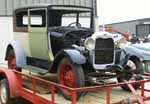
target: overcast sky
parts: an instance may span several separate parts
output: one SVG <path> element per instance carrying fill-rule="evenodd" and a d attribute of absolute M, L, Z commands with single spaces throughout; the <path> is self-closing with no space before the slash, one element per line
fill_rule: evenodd
<path fill-rule="evenodd" d="M 150 0 L 97 0 L 98 6 L 98 12 L 99 20 L 99 24 L 105 24 L 118 22 L 131 20 L 145 18 L 150 18 Z"/>

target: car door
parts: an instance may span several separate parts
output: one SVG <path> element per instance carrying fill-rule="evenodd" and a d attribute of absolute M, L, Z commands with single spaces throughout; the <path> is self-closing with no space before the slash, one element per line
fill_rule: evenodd
<path fill-rule="evenodd" d="M 29 23 L 28 27 L 29 31 L 29 39 L 31 54 L 32 57 L 35 58 L 40 59 L 47 60 L 51 59 L 49 57 L 48 39 L 48 37 L 47 32 L 48 34 L 47 25 L 47 10 L 45 8 L 42 8 L 38 9 L 29 9 L 28 11 L 29 19 Z"/>

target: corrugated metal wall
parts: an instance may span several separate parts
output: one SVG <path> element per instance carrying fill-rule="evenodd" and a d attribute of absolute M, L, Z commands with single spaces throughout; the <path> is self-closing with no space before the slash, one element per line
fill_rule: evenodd
<path fill-rule="evenodd" d="M 139 25 L 139 21 L 132 21 L 128 22 L 124 22 L 111 24 L 109 24 L 104 26 L 108 27 L 106 26 L 111 27 L 115 29 L 124 33 L 128 31 L 130 31 L 131 34 L 136 34 L 136 28 L 135 28 L 138 23 Z"/>
<path fill-rule="evenodd" d="M 104 25 L 107 27 L 111 27 L 118 30 L 122 32 L 127 32 L 128 31 L 133 35 L 135 36 L 136 35 L 143 37 L 149 34 L 150 32 L 149 28 L 150 22 L 150 18 L 143 18 L 145 19 L 140 19 L 128 21 L 117 23 L 108 24 Z M 138 31 L 136 27 L 137 26 L 139 26 L 138 28 Z M 139 25 L 141 25 L 140 27 Z"/>
<path fill-rule="evenodd" d="M 56 4 L 65 5 L 63 4 L 70 5 L 76 5 L 85 6 L 92 7 L 92 3 L 93 5 L 92 1 L 94 0 L 0 0 L 0 16 L 8 16 L 12 15 L 12 11 L 16 8 L 23 6 L 30 5 L 38 3 L 43 3 Z"/>

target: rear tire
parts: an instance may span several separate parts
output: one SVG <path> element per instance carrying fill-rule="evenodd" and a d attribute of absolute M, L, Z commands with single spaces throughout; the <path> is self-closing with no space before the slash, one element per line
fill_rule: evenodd
<path fill-rule="evenodd" d="M 9 84 L 7 79 L 4 79 L 0 81 L 0 104 L 13 104 L 13 101 L 10 97 L 10 91 Z"/>
<path fill-rule="evenodd" d="M 16 57 L 13 49 L 10 49 L 7 56 L 8 66 L 9 69 L 14 69 L 20 72 L 22 71 L 22 69 L 18 67 L 17 68 Z"/>
<path fill-rule="evenodd" d="M 143 67 L 142 62 L 141 62 L 138 60 L 130 60 L 132 59 L 128 60 L 128 62 L 124 69 L 123 74 L 122 72 L 122 76 L 120 76 L 117 78 L 118 82 L 125 82 L 125 80 L 128 81 L 136 81 L 143 80 L 143 77 L 139 75 L 143 74 Z M 126 86 L 121 86 L 122 89 L 126 91 L 130 91 L 129 87 L 125 85 Z M 136 89 L 140 88 L 140 84 L 135 84 L 132 86 Z"/>
<path fill-rule="evenodd" d="M 71 62 L 68 58 L 67 59 L 66 57 L 62 59 L 59 65 L 58 70 L 58 82 L 63 85 L 68 87 L 75 88 L 84 87 L 85 85 L 85 79 L 83 70 L 81 65 L 79 65 L 72 63 Z M 62 93 L 65 98 L 70 100 L 71 98 L 71 92 L 65 89 L 59 88 L 61 89 L 59 89 L 61 93 Z M 82 97 L 80 96 L 84 93 L 78 93 L 77 96 L 77 98 Z"/>

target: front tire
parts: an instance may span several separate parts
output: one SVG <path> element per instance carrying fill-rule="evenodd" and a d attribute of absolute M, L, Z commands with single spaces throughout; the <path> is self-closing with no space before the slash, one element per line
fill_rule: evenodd
<path fill-rule="evenodd" d="M 69 59 L 65 57 L 65 58 L 62 59 L 59 65 L 58 70 L 58 82 L 63 85 L 68 87 L 75 88 L 84 87 L 85 85 L 85 79 L 83 70 L 81 65 L 77 65 L 77 64 L 71 62 L 71 60 L 69 60 Z M 71 92 L 65 89 L 60 88 L 61 93 L 62 93 L 65 98 L 70 100 L 71 98 Z M 83 93 L 79 93 L 77 96 L 78 99 L 82 94 Z"/>
<path fill-rule="evenodd" d="M 130 60 L 132 59 L 128 60 L 128 62 L 124 69 L 123 73 L 121 73 L 122 75 L 117 78 L 118 82 L 132 81 L 136 81 L 143 80 L 143 77 L 140 75 L 144 73 L 143 72 L 142 69 L 143 71 L 143 66 L 141 61 L 137 60 Z M 126 91 L 130 91 L 129 87 L 125 85 L 126 86 L 121 86 L 122 89 Z M 135 84 L 132 86 L 136 89 L 138 89 L 140 86 L 140 84 Z"/>

